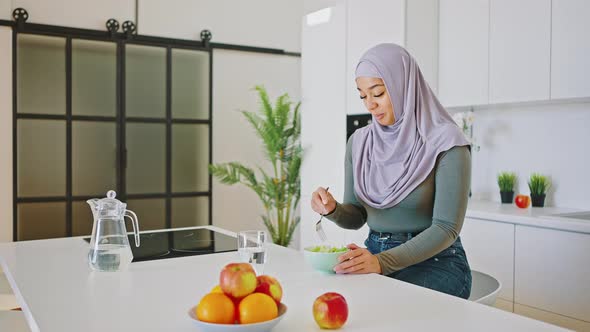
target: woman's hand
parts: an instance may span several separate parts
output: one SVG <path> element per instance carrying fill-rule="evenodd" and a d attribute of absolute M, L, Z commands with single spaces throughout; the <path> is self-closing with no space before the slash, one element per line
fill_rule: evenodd
<path fill-rule="evenodd" d="M 353 243 L 346 246 L 351 250 L 343 254 L 338 257 L 340 263 L 334 267 L 334 271 L 339 274 L 357 274 L 376 273 L 381 274 L 381 267 L 377 257 L 370 253 L 366 248 L 362 248 Z"/>
<path fill-rule="evenodd" d="M 332 195 L 324 188 L 320 187 L 312 193 L 311 204 L 312 210 L 320 214 L 325 215 L 333 212 L 336 207 L 336 202 Z"/>

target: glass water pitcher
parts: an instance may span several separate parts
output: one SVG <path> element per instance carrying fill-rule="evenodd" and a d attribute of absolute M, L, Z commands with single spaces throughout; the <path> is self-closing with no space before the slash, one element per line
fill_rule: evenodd
<path fill-rule="evenodd" d="M 92 210 L 94 221 L 88 256 L 89 265 L 92 270 L 99 271 L 118 271 L 127 269 L 133 258 L 126 230 L 124 217 L 131 219 L 135 236 L 135 244 L 138 248 L 140 244 L 138 219 L 135 213 L 126 209 L 126 204 L 116 199 L 116 192 L 111 190 L 107 193 L 107 197 L 99 199 L 95 198 L 87 201 Z"/>

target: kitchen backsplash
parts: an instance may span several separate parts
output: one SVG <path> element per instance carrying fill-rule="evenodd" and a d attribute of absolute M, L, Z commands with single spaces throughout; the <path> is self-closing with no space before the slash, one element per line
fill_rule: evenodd
<path fill-rule="evenodd" d="M 546 206 L 552 206 L 590 209 L 590 173 L 588 169 L 590 162 L 590 129 L 590 102 L 579 102 L 545 105 L 499 106 L 475 110 L 474 137 L 481 149 L 473 154 L 472 190 L 473 198 L 500 201 L 499 190 L 496 181 L 496 174 L 501 171 L 514 171 L 518 177 L 515 192 L 529 194 L 527 183 L 529 175 L 535 171 L 549 176 L 553 184 L 547 193 Z"/>

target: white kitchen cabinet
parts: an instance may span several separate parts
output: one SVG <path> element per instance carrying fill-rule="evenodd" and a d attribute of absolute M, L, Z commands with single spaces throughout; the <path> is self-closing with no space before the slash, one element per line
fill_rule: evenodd
<path fill-rule="evenodd" d="M 79 28 L 102 30 L 106 31 L 105 22 L 111 18 L 117 19 L 120 25 L 127 20 L 135 21 L 135 0 L 107 0 L 95 1 L 61 0 L 45 1 L 35 0 L 13 0 L 11 10 L 21 7 L 27 10 L 29 17 L 27 22 Z"/>
<path fill-rule="evenodd" d="M 561 315 L 546 311 L 541 310 L 528 306 L 518 304 L 514 304 L 514 313 L 532 318 L 570 329 L 576 331 L 586 331 L 586 332 L 590 331 L 590 322 L 580 320 Z"/>
<path fill-rule="evenodd" d="M 360 99 L 356 86 L 354 74 L 359 59 L 366 50 L 380 43 L 394 43 L 404 46 L 405 34 L 405 0 L 347 0 L 347 21 L 346 30 L 347 34 L 346 47 L 346 60 L 345 77 L 346 95 L 347 105 L 346 103 L 347 114 L 358 114 L 367 112 Z"/>
<path fill-rule="evenodd" d="M 405 47 L 415 58 L 426 81 L 435 94 L 438 94 L 438 56 L 439 34 L 439 0 L 421 0 L 419 1 L 406 1 L 406 30 Z"/>
<path fill-rule="evenodd" d="M 489 26 L 489 0 L 441 0 L 439 16 L 439 79 L 438 90 L 441 103 L 446 107 L 473 105 L 488 104 L 488 60 L 489 50 L 488 46 Z"/>
<path fill-rule="evenodd" d="M 577 233 L 517 225 L 515 236 L 515 288 L 514 299 L 515 303 L 521 304 L 581 320 L 590 321 L 590 266 L 587 253 L 590 252 L 590 234 Z"/>
<path fill-rule="evenodd" d="M 489 64 L 490 86 L 490 103 L 503 103 L 542 100 L 550 99 L 550 82 L 551 0 L 492 0 L 490 4 L 490 35 L 489 39 L 490 55 Z"/>
<path fill-rule="evenodd" d="M 514 224 L 470 218 L 465 219 L 460 235 L 471 269 L 486 273 L 498 279 L 502 284 L 499 298 L 512 302 L 513 298 L 514 251 Z"/>
<path fill-rule="evenodd" d="M 302 86 L 301 123 L 301 143 L 306 152 L 301 167 L 301 190 L 302 194 L 300 206 L 301 221 L 300 226 L 302 248 L 319 243 L 315 230 L 315 222 L 321 217 L 310 208 L 311 193 L 319 186 L 330 186 L 330 192 L 340 201 L 343 195 L 344 173 L 344 157 L 346 145 L 346 130 L 344 125 L 338 127 L 333 123 L 344 123 L 335 119 L 344 119 L 346 106 L 345 92 L 346 10 L 345 4 L 339 4 L 319 11 L 311 13 L 303 18 L 302 31 L 302 47 L 301 78 Z M 324 218 L 322 224 L 329 240 L 334 243 L 344 243 L 346 232 Z"/>
<path fill-rule="evenodd" d="M 588 35 L 590 28 L 590 21 L 588 17 L 590 13 L 590 1 L 584 0 L 552 0 L 551 47 L 551 99 L 586 97 L 590 97 L 590 39 Z"/>

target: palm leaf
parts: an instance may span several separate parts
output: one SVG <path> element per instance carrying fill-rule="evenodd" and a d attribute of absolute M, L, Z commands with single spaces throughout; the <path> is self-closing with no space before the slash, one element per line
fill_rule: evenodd
<path fill-rule="evenodd" d="M 253 128 L 257 136 L 261 140 L 266 159 L 270 161 L 274 173 L 265 172 L 260 166 L 256 166 L 257 172 L 237 162 L 214 164 L 209 166 L 210 173 L 222 183 L 230 185 L 240 183 L 254 190 L 262 202 L 267 213 L 261 219 L 268 230 L 275 243 L 286 246 L 290 243 L 293 233 L 299 222 L 299 217 L 291 218 L 292 213 L 296 211 L 300 198 L 300 170 L 303 153 L 299 141 L 301 131 L 299 110 L 300 104 L 291 102 L 288 94 L 280 95 L 272 104 L 266 91 L 263 86 L 258 85 L 253 88 L 258 92 L 260 106 L 258 112 L 241 111 L 247 121 Z"/>

